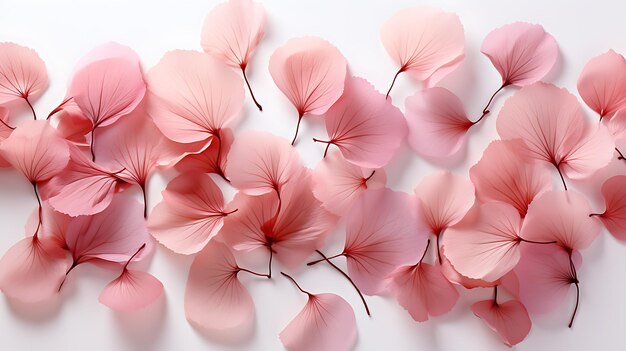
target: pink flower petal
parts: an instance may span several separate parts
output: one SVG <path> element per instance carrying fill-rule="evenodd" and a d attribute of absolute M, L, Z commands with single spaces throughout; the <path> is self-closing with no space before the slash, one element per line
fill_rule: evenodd
<path fill-rule="evenodd" d="M 312 351 L 323 350 L 346 351 L 351 350 L 356 342 L 357 332 L 355 315 L 351 305 L 338 295 L 327 293 L 322 294 L 310 294 L 307 303 L 294 319 L 290 322 L 280 334 L 280 340 L 287 349 L 293 351 Z"/>
<path fill-rule="evenodd" d="M 363 192 L 368 189 L 377 189 L 385 187 L 386 179 L 386 175 L 384 169 L 371 170 L 359 167 L 345 160 L 340 152 L 332 152 L 320 162 L 314 170 L 312 178 L 313 182 L 313 193 L 318 200 L 322 202 L 322 206 L 330 212 L 338 216 L 345 214 L 360 197 Z"/>
<path fill-rule="evenodd" d="M 373 168 L 380 168 L 386 165 L 393 157 L 403 142 L 407 132 L 406 122 L 401 111 L 393 105 L 368 82 L 362 78 L 347 77 L 343 95 L 324 115 L 326 127 L 329 139 L 328 145 L 333 144 L 337 146 L 346 160 L 360 167 Z"/>
<path fill-rule="evenodd" d="M 561 164 L 561 169 L 566 176 L 571 179 L 581 179 L 590 177 L 598 170 L 606 166 L 613 159 L 615 150 L 615 144 L 609 131 L 603 124 L 596 127 L 588 127 L 585 135 L 579 142 L 565 157 Z"/>
<path fill-rule="evenodd" d="M 600 234 L 601 226 L 599 222 L 588 216 L 592 212 L 589 203 L 581 194 L 571 191 L 549 191 L 539 197 L 531 204 L 523 225 L 521 237 L 528 240 L 544 242 L 555 241 L 560 245 L 569 250 L 581 250 L 589 247 L 595 238 Z"/>
<path fill-rule="evenodd" d="M 525 339 L 529 332 L 532 324 L 527 311 L 523 304 L 516 300 L 512 300 L 502 303 L 496 303 L 492 300 L 486 300 L 474 303 L 471 307 L 472 312 L 478 317 L 482 319 L 491 329 L 499 335 L 502 340 L 507 346 L 511 347 L 519 343 Z"/>
<path fill-rule="evenodd" d="M 488 282 L 483 280 L 477 279 L 472 279 L 462 275 L 457 271 L 455 269 L 445 255 L 445 246 L 441 250 L 441 270 L 446 279 L 452 283 L 458 285 L 462 286 L 467 289 L 482 288 L 494 287 L 496 285 L 500 284 L 500 280 L 493 282 Z"/>
<path fill-rule="evenodd" d="M 48 77 L 45 64 L 36 52 L 29 48 L 10 42 L 0 43 L 0 104 L 5 104 L 20 99 L 24 99 L 30 103 L 42 94 L 48 85 Z"/>
<path fill-rule="evenodd" d="M 224 211 L 224 199 L 220 189 L 207 174 L 190 173 L 178 176 L 169 183 L 163 193 L 163 201 L 154 208 L 147 223 L 150 233 L 162 244 L 174 252 L 184 254 L 192 254 L 200 251 L 221 229 L 225 218 L 229 214 Z"/>
<path fill-rule="evenodd" d="M 28 303 L 34 303 L 48 299 L 58 293 L 59 287 L 65 277 L 66 272 L 69 266 L 68 254 L 55 241 L 48 238 L 36 237 L 28 237 L 19 241 L 6 252 L 0 261 L 0 290 L 9 297 Z"/>
<path fill-rule="evenodd" d="M 610 118 L 620 109 L 626 108 L 626 61 L 624 57 L 613 50 L 607 52 L 593 58 L 586 64 L 582 71 L 577 83 L 577 87 L 580 95 L 587 105 L 602 117 Z"/>
<path fill-rule="evenodd" d="M 426 232 L 421 228 L 416 218 L 419 207 L 411 197 L 404 193 L 384 188 L 364 192 L 348 213 L 346 217 L 346 240 L 343 254 L 347 260 L 348 273 L 364 294 L 373 295 L 382 291 L 388 274 L 403 264 L 408 264 L 416 262 L 426 245 Z"/>
<path fill-rule="evenodd" d="M 244 88 L 242 79 L 230 69 L 207 55 L 198 52 L 177 50 L 166 53 L 158 64 L 147 73 L 147 81 L 151 95 L 148 101 L 148 111 L 157 126 L 167 138 L 180 143 L 192 143 L 208 139 L 215 136 L 221 128 L 228 127 L 234 123 L 242 108 L 244 96 Z"/>
<path fill-rule="evenodd" d="M 434 87 L 416 92 L 413 96 L 408 97 L 405 102 L 406 110 L 406 117 L 409 129 L 408 142 L 415 152 L 423 156 L 437 158 L 449 157 L 457 153 L 465 142 L 467 132 L 473 124 L 467 117 L 462 103 L 458 97 L 447 89 L 439 87 Z"/>
<path fill-rule="evenodd" d="M 611 118 L 606 125 L 610 133 L 615 141 L 626 139 L 626 108 L 618 110 Z"/>
<path fill-rule="evenodd" d="M 619 240 L 626 241 L 626 176 L 622 175 L 618 175 L 610 178 L 605 181 L 602 186 L 602 195 L 604 199 L 605 207 L 604 213 L 597 215 L 611 234 Z"/>
<path fill-rule="evenodd" d="M 189 172 L 214 173 L 219 174 L 225 170 L 228 158 L 227 156 L 234 140 L 233 130 L 226 128 L 220 130 L 219 135 L 220 135 L 219 139 L 215 138 L 205 150 L 198 153 L 192 153 L 186 156 L 176 163 L 175 168 L 182 173 Z"/>
<path fill-rule="evenodd" d="M 415 321 L 422 322 L 427 321 L 430 316 L 434 317 L 443 315 L 449 312 L 454 306 L 459 298 L 459 294 L 456 289 L 446 278 L 443 274 L 440 265 L 432 265 L 420 262 L 416 265 L 400 267 L 391 274 L 391 290 L 397 298 L 399 303 L 407 310 Z"/>
<path fill-rule="evenodd" d="M 155 302 L 163 294 L 163 285 L 159 280 L 147 272 L 124 269 L 122 274 L 105 286 L 98 299 L 101 303 L 118 312 L 130 312 L 138 310 L 147 306 Z"/>
<path fill-rule="evenodd" d="M 254 306 L 250 294 L 237 278 L 238 267 L 234 257 L 227 246 L 222 243 L 212 240 L 195 258 L 190 269 L 186 287 L 184 300 L 186 317 L 189 322 L 204 329 L 223 332 L 236 330 L 244 333 L 254 320 Z"/>
<path fill-rule="evenodd" d="M 47 121 L 42 120 L 28 121 L 23 123 L 11 133 L 9 137 L 0 143 L 0 155 L 18 170 L 32 183 L 42 182 L 48 180 L 65 169 L 70 157 L 69 147 L 67 143 Z"/>
<path fill-rule="evenodd" d="M 9 121 L 9 111 L 7 107 L 0 106 L 0 145 L 3 140 L 7 139 L 13 131 L 12 127 Z M 0 150 L 0 168 L 6 168 L 11 167 L 11 164 L 2 157 L 2 153 Z"/>
<path fill-rule="evenodd" d="M 524 86 L 534 83 L 545 77 L 555 64 L 559 55 L 557 43 L 551 35 L 545 31 L 541 25 L 521 22 L 516 22 L 505 25 L 490 32 L 485 38 L 481 47 L 481 52 L 487 56 L 501 75 L 503 86 L 511 85 Z"/>

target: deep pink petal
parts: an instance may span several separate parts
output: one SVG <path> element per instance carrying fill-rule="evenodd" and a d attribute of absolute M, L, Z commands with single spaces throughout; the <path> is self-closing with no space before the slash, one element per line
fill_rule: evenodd
<path fill-rule="evenodd" d="M 472 312 L 478 317 L 482 319 L 491 329 L 499 335 L 502 340 L 507 346 L 511 347 L 519 343 L 525 339 L 529 332 L 532 324 L 527 311 L 523 304 L 516 300 L 511 300 L 504 303 L 496 303 L 492 300 L 485 300 L 474 303 L 471 307 Z"/>
<path fill-rule="evenodd" d="M 233 130 L 226 128 L 220 130 L 219 135 L 220 135 L 219 139 L 213 138 L 210 144 L 205 150 L 198 153 L 192 153 L 186 156 L 176 163 L 175 168 L 182 173 L 189 172 L 214 173 L 219 173 L 226 169 L 226 166 L 230 149 L 234 140 Z"/>

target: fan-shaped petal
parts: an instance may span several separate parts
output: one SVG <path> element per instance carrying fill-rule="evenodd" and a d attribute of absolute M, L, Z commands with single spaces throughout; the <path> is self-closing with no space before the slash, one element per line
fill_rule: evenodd
<path fill-rule="evenodd" d="M 603 125 L 598 125 L 597 127 L 589 126 L 583 138 L 570 150 L 561 163 L 561 169 L 566 176 L 571 179 L 580 179 L 587 178 L 594 174 L 595 172 L 609 164 L 613 157 L 615 150 L 615 144 L 609 130 Z"/>
<path fill-rule="evenodd" d="M 116 311 L 123 312 L 131 312 L 145 307 L 156 301 L 163 294 L 163 284 L 156 278 L 147 272 L 124 269 L 120 276 L 105 286 L 99 297 L 99 301 L 103 304 Z"/>
<path fill-rule="evenodd" d="M 22 98 L 28 101 L 32 101 L 42 94 L 48 85 L 48 78 L 45 63 L 34 50 L 11 42 L 0 43 L 0 104 L 4 104 Z"/>
<path fill-rule="evenodd" d="M 525 339 L 529 332 L 532 324 L 527 311 L 523 304 L 516 300 L 511 300 L 500 304 L 496 303 L 492 300 L 485 300 L 474 303 L 471 307 L 472 312 L 478 317 L 482 319 L 493 331 L 497 333 L 505 344 L 510 347 L 514 346 Z"/>
<path fill-rule="evenodd" d="M 622 175 L 618 175 L 608 179 L 603 183 L 601 192 L 605 203 L 605 212 L 597 215 L 611 234 L 618 239 L 624 241 L 626 240 L 626 176 Z"/>
<path fill-rule="evenodd" d="M 626 58 L 613 50 L 609 51 L 593 58 L 587 63 L 583 69 L 577 83 L 578 92 L 588 106 L 601 116 L 600 118 L 606 117 L 610 118 L 618 111 L 626 107 Z"/>

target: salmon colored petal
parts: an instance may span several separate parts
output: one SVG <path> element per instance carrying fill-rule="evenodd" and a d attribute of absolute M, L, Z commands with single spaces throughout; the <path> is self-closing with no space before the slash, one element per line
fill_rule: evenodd
<path fill-rule="evenodd" d="M 192 324 L 208 330 L 222 332 L 229 331 L 248 332 L 253 321 L 255 312 L 253 302 L 249 293 L 237 278 L 238 267 L 235 258 L 227 246 L 222 243 L 212 240 L 195 258 L 190 269 L 185 291 L 184 304 L 186 318 Z"/>
<path fill-rule="evenodd" d="M 420 208 L 414 200 L 405 193 L 393 191 L 387 188 L 365 191 L 346 215 L 346 240 L 343 254 L 347 260 L 348 273 L 364 294 L 373 295 L 381 292 L 385 285 L 385 280 L 390 272 L 402 265 L 416 262 L 426 245 L 426 231 L 422 229 L 417 221 L 416 214 Z"/>
<path fill-rule="evenodd" d="M 380 93 L 366 80 L 358 77 L 347 77 L 343 95 L 324 115 L 328 138 L 328 145 L 333 144 L 337 146 L 346 160 L 360 167 L 373 168 L 380 168 L 388 164 L 402 144 L 407 133 L 406 123 L 402 112 Z"/>
<path fill-rule="evenodd" d="M 351 163 L 345 160 L 340 152 L 333 152 L 319 162 L 313 173 L 312 179 L 313 183 L 313 192 L 316 198 L 322 202 L 322 206 L 330 212 L 338 216 L 345 214 L 366 189 L 377 189 L 385 187 L 386 181 L 386 175 L 384 169 L 371 170 L 362 168 Z"/>
<path fill-rule="evenodd" d="M 338 49 L 325 40 L 315 37 L 304 37 L 300 38 L 292 38 L 274 52 L 270 58 L 269 65 L 270 73 L 276 85 L 291 102 L 298 112 L 299 116 L 309 113 L 316 115 L 324 114 L 339 98 L 343 93 L 347 67 L 346 60 Z"/>
<path fill-rule="evenodd" d="M 552 189 L 552 178 L 549 172 L 540 165 L 531 164 L 518 152 L 525 147 L 521 140 L 497 140 L 490 143 L 484 151 L 481 160 L 469 169 L 470 178 L 476 189 L 476 196 L 480 202 L 498 201 L 510 204 L 516 208 L 522 217 L 526 215 L 529 205 L 535 197 L 547 191 Z"/>
<path fill-rule="evenodd" d="M 251 55 L 264 35 L 266 19 L 264 8 L 261 4 L 248 0 L 230 0 L 213 8 L 204 21 L 201 36 L 201 43 L 203 50 L 228 65 L 238 68 L 245 68 Z"/>
<path fill-rule="evenodd" d="M 328 293 L 322 294 L 311 294 L 303 308 L 279 335 L 281 341 L 287 350 L 294 351 L 312 351 L 323 350 L 346 351 L 352 350 L 356 342 L 357 334 L 356 320 L 352 306 L 339 295 Z"/>
<path fill-rule="evenodd" d="M 107 285 L 102 291 L 99 297 L 99 302 L 118 312 L 130 312 L 138 310 L 147 306 L 155 302 L 163 293 L 163 285 L 159 280 L 147 272 L 124 269 L 121 275 Z"/>
<path fill-rule="evenodd" d="M 72 254 L 74 265 L 97 259 L 107 261 L 124 263 L 128 261 L 138 247 L 145 243 L 150 244 L 150 238 L 144 222 L 142 205 L 129 195 L 123 193 L 115 195 L 110 205 L 103 211 L 92 216 L 81 216 L 76 218 L 69 224 L 65 235 L 66 245 Z M 150 250 L 146 249 L 137 258 L 145 257 Z"/>
<path fill-rule="evenodd" d="M 125 186 L 123 181 L 114 173 L 107 169 L 94 163 L 87 157 L 76 146 L 69 149 L 71 157 L 67 167 L 60 175 L 51 180 L 47 187 L 50 191 L 49 203 L 57 211 L 64 213 L 73 217 L 85 215 L 91 215 L 102 212 L 109 206 L 113 198 L 115 192 Z"/>
<path fill-rule="evenodd" d="M 84 60 L 80 64 L 70 82 L 68 94 L 79 107 L 86 117 L 92 121 L 94 127 L 110 125 L 123 116 L 133 111 L 143 98 L 146 90 L 146 86 L 142 74 L 138 56 L 130 49 L 115 43 L 109 43 L 102 47 L 94 49 L 92 53 L 87 54 Z M 111 50 L 112 54 L 106 54 Z"/>
<path fill-rule="evenodd" d="M 9 137 L 0 143 L 0 153 L 5 160 L 18 170 L 32 183 L 42 182 L 48 180 L 63 171 L 69 162 L 70 153 L 68 144 L 48 122 L 43 120 L 27 121 L 23 123 L 11 133 Z"/>
<path fill-rule="evenodd" d="M 62 109 L 53 116 L 57 119 L 58 123 L 56 127 L 61 136 L 67 140 L 78 146 L 84 147 L 88 147 L 90 143 L 89 144 L 88 134 L 93 130 L 93 124 L 91 120 L 83 114 L 83 113 L 73 99 L 65 103 Z"/>
<path fill-rule="evenodd" d="M 540 25 L 521 22 L 517 22 L 505 25 L 490 32 L 485 38 L 481 47 L 481 52 L 489 58 L 502 77 L 502 86 L 512 85 L 523 86 L 537 82 L 546 76 L 554 66 L 559 56 L 559 50 L 555 39 Z"/>
<path fill-rule="evenodd" d="M 156 66 L 151 69 L 146 76 L 151 95 L 148 101 L 148 112 L 157 126 L 167 138 L 180 143 L 191 143 L 205 140 L 217 134 L 221 128 L 232 126 L 238 117 L 243 105 L 244 93 L 244 87 L 242 79 L 230 69 L 207 55 L 193 51 L 176 50 L 166 53 Z"/>
<path fill-rule="evenodd" d="M 520 257 L 519 249 L 520 243 L 519 235 L 522 224 L 522 219 L 514 207 L 504 203 L 492 202 L 473 208 L 464 220 L 457 225 L 446 230 L 442 244 L 445 250 L 446 256 L 456 271 L 467 277 L 492 282 L 500 278 L 515 267 Z"/>
<path fill-rule="evenodd" d="M 604 213 L 597 215 L 611 234 L 616 238 L 623 241 L 626 241 L 626 176 L 622 175 L 618 175 L 610 178 L 605 181 L 602 186 L 602 195 L 604 199 L 605 207 Z"/>
<path fill-rule="evenodd" d="M 9 249 L 0 260 L 0 289 L 8 297 L 29 303 L 33 303 L 49 299 L 58 293 L 59 287 L 65 277 L 66 272 L 69 266 L 68 254 L 54 240 L 38 237 L 29 237 L 21 240 Z"/>
<path fill-rule="evenodd" d="M 423 210 L 421 213 L 424 221 L 428 226 L 433 234 L 438 235 L 445 229 L 459 222 L 473 205 L 475 200 L 474 193 L 474 187 L 470 181 L 465 178 L 452 173 L 448 171 L 439 171 L 423 178 L 420 183 L 415 189 L 415 193 L 422 206 Z"/>
<path fill-rule="evenodd" d="M 521 235 L 524 239 L 544 242 L 555 241 L 560 245 L 569 250 L 581 250 L 589 247 L 601 231 L 601 223 L 588 215 L 593 212 L 585 197 L 578 193 L 571 191 L 549 191 L 539 197 L 531 204 L 522 229 Z"/>
<path fill-rule="evenodd" d="M 459 294 L 455 287 L 449 282 L 443 274 L 440 265 L 432 265 L 424 263 L 420 263 L 416 265 L 401 267 L 391 274 L 392 282 L 390 286 L 391 290 L 397 298 L 400 305 L 406 309 L 415 321 L 422 322 L 427 321 L 430 316 L 434 317 L 443 315 L 449 312 L 454 306 L 458 300 Z"/>
<path fill-rule="evenodd" d="M 465 142 L 467 132 L 472 125 L 465 112 L 463 104 L 455 94 L 444 88 L 436 87 L 420 90 L 405 100 L 406 117 L 409 129 L 408 142 L 415 152 L 423 156 L 437 158 L 449 157 L 457 153 Z"/>
<path fill-rule="evenodd" d="M 5 104 L 20 99 L 26 99 L 30 103 L 42 94 L 48 85 L 48 76 L 44 62 L 34 50 L 11 42 L 0 43 L 0 104 Z"/>
<path fill-rule="evenodd" d="M 464 36 L 463 27 L 457 15 L 430 7 L 420 6 L 411 8 L 402 9 L 390 18 L 383 26 L 381 30 L 381 40 L 388 53 L 399 67 L 399 72 L 409 71 L 417 80 L 423 81 L 429 79 L 430 87 L 439 81 L 431 78 L 436 71 L 460 60 L 464 55 Z M 439 74 L 437 78 L 441 79 L 444 76 Z"/>
<path fill-rule="evenodd" d="M 556 245 L 527 245 L 522 247 L 520 263 L 515 267 L 515 272 L 519 280 L 520 300 L 531 313 L 547 313 L 552 311 L 562 303 L 574 283 L 574 275 L 572 271 L 572 265 L 577 270 L 582 261 L 581 255 L 576 251 L 572 252 L 571 264 L 568 252 Z"/>
<path fill-rule="evenodd" d="M 232 129 L 226 128 L 220 130 L 219 135 L 219 139 L 214 137 L 210 144 L 205 150 L 198 153 L 192 153 L 186 156 L 176 163 L 175 167 L 180 173 L 190 172 L 213 173 L 219 174 L 226 169 L 228 154 L 234 140 L 234 135 Z"/>
<path fill-rule="evenodd" d="M 164 200 L 154 208 L 147 223 L 150 233 L 162 244 L 174 252 L 184 254 L 192 254 L 200 251 L 221 229 L 225 218 L 229 214 L 224 211 L 224 199 L 220 189 L 207 174 L 195 173 L 191 173 L 178 176 L 170 182 L 162 193 Z"/>
<path fill-rule="evenodd" d="M 295 149 L 289 145 L 289 141 L 266 132 L 248 131 L 240 134 L 233 143 L 228 156 L 229 160 L 226 170 L 226 175 L 234 187 L 250 195 L 258 195 L 279 190 L 289 182 L 298 181 L 294 177 L 303 167 L 299 156 Z"/>
<path fill-rule="evenodd" d="M 532 323 L 526 309 L 523 304 L 516 300 L 511 300 L 504 303 L 496 303 L 492 300 L 485 300 L 474 303 L 471 307 L 472 312 L 478 317 L 482 319 L 493 331 L 497 333 L 505 344 L 510 347 L 514 346 L 524 340 L 530 331 Z"/>
<path fill-rule="evenodd" d="M 585 135 L 569 152 L 564 158 L 561 163 L 561 169 L 566 176 L 571 179 L 581 179 L 590 177 L 598 170 L 606 166 L 613 159 L 615 151 L 615 144 L 609 130 L 603 125 L 598 125 L 597 127 L 589 126 Z"/>
<path fill-rule="evenodd" d="M 626 108 L 626 58 L 612 49 L 607 52 L 593 58 L 586 64 L 582 71 L 577 83 L 578 92 L 587 105 L 597 113 L 602 118 L 606 116 L 608 118 L 612 117 L 618 110 Z"/>

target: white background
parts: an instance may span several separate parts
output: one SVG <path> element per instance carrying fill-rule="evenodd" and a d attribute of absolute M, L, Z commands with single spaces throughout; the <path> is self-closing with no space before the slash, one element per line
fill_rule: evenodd
<path fill-rule="evenodd" d="M 165 284 L 165 296 L 157 304 L 134 314 L 118 315 L 96 301 L 100 290 L 116 273 L 83 264 L 72 273 L 56 303 L 30 308 L 9 303 L 4 297 L 0 298 L 0 350 L 184 350 L 199 349 L 222 350 L 282 350 L 278 334 L 305 302 L 305 297 L 279 276 L 272 280 L 243 278 L 256 303 L 256 329 L 252 338 L 238 342 L 219 341 L 199 333 L 186 322 L 183 310 L 183 297 L 187 274 L 192 258 L 176 255 L 159 246 L 149 270 Z M 203 18 L 217 1 L 197 1 L 181 0 L 165 2 L 108 0 L 104 1 L 2 1 L 0 8 L 0 41 L 12 41 L 34 48 L 47 63 L 51 86 L 34 107 L 42 118 L 64 98 L 66 83 L 76 61 L 94 46 L 113 39 L 138 51 L 146 70 L 154 65 L 166 51 L 174 49 L 198 49 Z M 479 50 L 483 38 L 490 30 L 512 21 L 528 21 L 542 24 L 557 40 L 562 54 L 558 67 L 546 78 L 575 92 L 575 82 L 587 59 L 611 48 L 626 54 L 626 2 L 621 0 L 584 2 L 560 1 L 494 1 L 426 1 L 458 14 L 465 28 L 466 58 L 460 68 L 441 83 L 462 97 L 469 114 L 476 118 L 493 90 L 499 86 L 500 77 Z M 265 112 L 258 113 L 248 96 L 240 129 L 263 129 L 290 138 L 296 123 L 295 111 L 274 85 L 267 69 L 269 57 L 275 48 L 293 36 L 318 35 L 335 44 L 347 58 L 352 74 L 367 78 L 381 91 L 385 92 L 396 69 L 379 41 L 379 27 L 395 12 L 420 1 L 264 1 L 268 16 L 267 35 L 254 54 L 248 75 Z M 352 303 L 357 318 L 359 335 L 356 350 L 498 350 L 507 349 L 494 334 L 468 310 L 471 303 L 491 296 L 492 290 L 463 291 L 461 300 L 448 315 L 423 323 L 416 323 L 392 298 L 368 297 L 373 318 L 367 317 L 356 294 L 343 278 L 327 266 L 320 265 L 293 273 L 304 287 L 314 292 L 336 292 Z M 546 316 L 534 316 L 532 332 L 517 350 L 556 350 L 623 349 L 626 326 L 626 247 L 605 233 L 583 254 L 584 263 L 579 273 L 582 292 L 580 309 L 572 331 L 566 327 L 573 304 L 574 293 L 556 312 Z M 388 168 L 389 187 L 411 192 L 422 176 L 438 168 L 448 168 L 464 176 L 495 134 L 495 112 L 472 132 L 467 150 L 445 164 L 433 164 L 414 156 L 406 146 Z M 0 254 L 24 236 L 24 222 L 36 204 L 30 185 L 13 171 L 0 171 Z M 297 147 L 310 168 L 321 158 L 324 145 L 314 144 L 310 138 L 326 136 L 321 120 L 306 116 Z M 401 75 L 392 95 L 395 104 L 402 109 L 404 99 L 421 87 L 407 75 Z M 149 196 L 151 207 L 160 200 L 160 191 L 171 174 L 152 177 Z M 596 201 L 600 183 L 610 172 L 604 170 L 584 191 Z M 341 224 L 326 250 L 330 255 L 339 252 Z M 495 101 L 492 111 L 497 111 L 514 89 L 506 89 Z M 626 164 L 614 162 L 611 172 L 625 172 Z M 223 183 L 219 183 L 229 198 L 233 191 Z M 590 119 L 593 114 L 585 107 Z"/>

